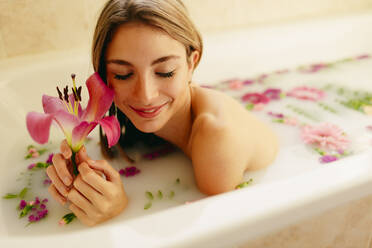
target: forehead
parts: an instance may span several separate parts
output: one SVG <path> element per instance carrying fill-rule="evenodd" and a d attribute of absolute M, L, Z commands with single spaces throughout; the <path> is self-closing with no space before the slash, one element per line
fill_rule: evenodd
<path fill-rule="evenodd" d="M 186 56 L 186 50 L 183 44 L 174 39 L 162 30 L 147 25 L 135 23 L 121 25 L 117 30 L 108 46 L 106 54 L 106 60 L 115 59 L 123 59 L 134 63 L 139 62 L 156 59 L 163 56 L 167 56 L 171 54 L 181 56 L 179 57 Z"/>

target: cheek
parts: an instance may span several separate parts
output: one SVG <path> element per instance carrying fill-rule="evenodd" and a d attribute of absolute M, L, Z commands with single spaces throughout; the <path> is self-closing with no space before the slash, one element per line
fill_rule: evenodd
<path fill-rule="evenodd" d="M 186 86 L 184 82 L 184 80 L 176 79 L 164 85 L 164 87 L 162 87 L 162 93 L 175 100 L 177 100 L 180 98 L 182 98 L 182 96 L 185 91 Z"/>
<path fill-rule="evenodd" d="M 124 89 L 121 87 L 117 87 L 113 86 L 112 88 L 114 91 L 114 101 L 116 105 L 119 105 L 126 101 L 126 100 L 128 97 L 128 90 Z"/>

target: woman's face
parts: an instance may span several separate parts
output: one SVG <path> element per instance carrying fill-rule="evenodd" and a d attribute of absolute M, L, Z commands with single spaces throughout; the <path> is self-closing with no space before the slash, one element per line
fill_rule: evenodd
<path fill-rule="evenodd" d="M 193 68 L 193 62 L 187 63 L 186 51 L 184 45 L 170 37 L 165 33 L 157 29 L 141 24 L 133 24 L 121 25 L 114 35 L 112 40 L 109 44 L 106 54 L 106 61 L 107 81 L 110 87 L 114 88 L 115 94 L 114 101 L 117 106 L 132 122 L 137 128 L 143 132 L 155 132 L 162 128 L 182 106 L 186 103 L 188 94 L 188 83 L 191 79 Z"/>

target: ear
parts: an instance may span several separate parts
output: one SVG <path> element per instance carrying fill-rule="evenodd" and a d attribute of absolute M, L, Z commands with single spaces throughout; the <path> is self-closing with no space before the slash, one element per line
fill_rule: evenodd
<path fill-rule="evenodd" d="M 190 80 L 192 75 L 200 55 L 199 51 L 196 51 L 196 50 L 192 52 L 190 56 L 189 63 L 189 72 Z"/>

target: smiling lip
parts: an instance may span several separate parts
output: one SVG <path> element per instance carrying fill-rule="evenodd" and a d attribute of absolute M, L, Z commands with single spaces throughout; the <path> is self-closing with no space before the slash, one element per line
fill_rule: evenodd
<path fill-rule="evenodd" d="M 139 108 L 141 109 L 134 108 L 131 106 L 129 107 L 133 110 L 139 115 L 144 118 L 153 118 L 157 116 L 161 111 L 162 109 L 167 103 L 162 104 L 162 105 L 150 108 Z"/>

